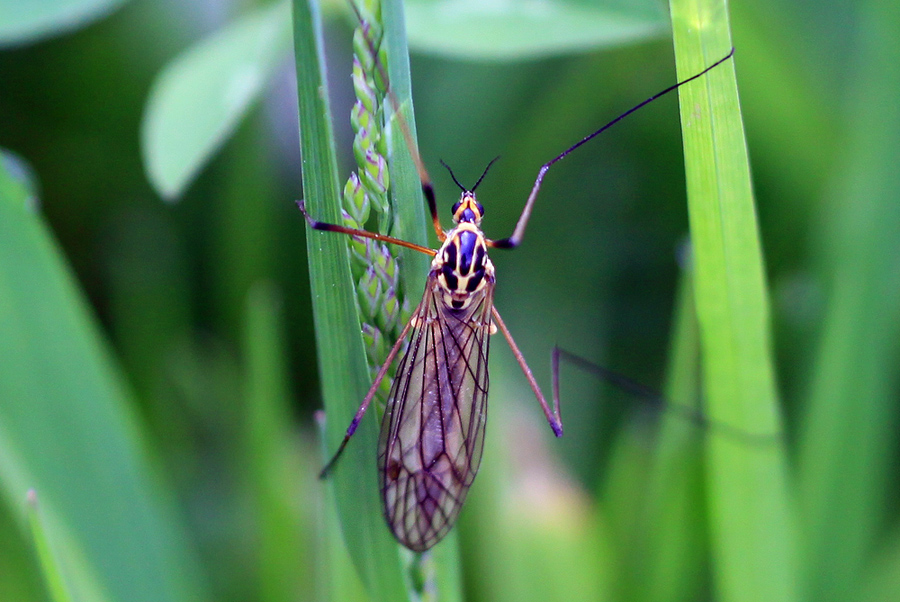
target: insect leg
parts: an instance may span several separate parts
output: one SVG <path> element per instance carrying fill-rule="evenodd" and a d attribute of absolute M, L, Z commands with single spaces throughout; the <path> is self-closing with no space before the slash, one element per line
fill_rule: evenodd
<path fill-rule="evenodd" d="M 359 229 L 350 228 L 340 225 L 317 221 L 310 216 L 305 207 L 305 201 L 298 199 L 297 204 L 300 210 L 306 219 L 310 227 L 316 230 L 324 231 L 335 232 L 372 239 L 412 249 L 434 257 L 437 251 L 410 242 L 401 240 L 390 236 Z"/>
<path fill-rule="evenodd" d="M 494 241 L 488 241 L 489 246 L 496 248 L 512 249 L 521 244 L 530 215 L 544 177 L 549 168 L 572 152 L 591 140 L 610 127 L 634 112 L 653 101 L 687 83 L 702 76 L 709 71 L 732 57 L 734 53 L 733 46 L 728 54 L 700 72 L 657 93 L 623 113 L 594 132 L 588 135 L 556 157 L 544 164 L 540 169 L 521 215 L 511 236 L 507 238 Z"/>
<path fill-rule="evenodd" d="M 781 439 L 780 435 L 774 434 L 753 433 L 710 418 L 702 412 L 686 405 L 668 402 L 661 393 L 624 375 L 594 363 L 584 358 L 559 347 L 555 346 L 552 353 L 552 374 L 554 399 L 559 400 L 559 387 L 560 359 L 585 372 L 592 374 L 618 388 L 646 401 L 661 412 L 677 416 L 699 427 L 751 445 L 773 444 Z"/>
<path fill-rule="evenodd" d="M 549 406 L 522 354 L 518 348 L 505 324 L 501 318 L 496 308 L 492 308 L 494 321 L 502 332 L 506 339 L 513 353 L 543 410 L 548 421 L 554 433 L 557 437 L 561 437 L 563 433 L 562 423 L 560 414 L 559 399 L 557 392 L 558 388 L 554 388 L 553 407 L 552 412 Z"/>
<path fill-rule="evenodd" d="M 559 373 L 560 359 L 564 360 L 571 365 L 585 372 L 592 374 L 616 387 L 643 399 L 654 405 L 665 406 L 665 399 L 661 393 L 634 380 L 624 375 L 594 363 L 584 358 L 559 347 L 555 346 L 552 353 L 552 374 L 554 395 L 559 398 Z M 707 419 L 702 413 L 687 407 L 681 406 L 691 421 L 701 425 L 706 423 Z"/>
<path fill-rule="evenodd" d="M 370 388 L 352 420 L 338 449 L 334 455 L 320 472 L 319 478 L 324 479 L 330 474 L 336 462 L 343 452 L 349 440 L 355 432 L 360 422 L 375 394 L 381 382 L 384 378 L 390 366 L 393 362 L 407 334 L 413 323 L 417 318 L 417 314 L 414 314 L 412 318 L 408 321 L 375 378 Z"/>

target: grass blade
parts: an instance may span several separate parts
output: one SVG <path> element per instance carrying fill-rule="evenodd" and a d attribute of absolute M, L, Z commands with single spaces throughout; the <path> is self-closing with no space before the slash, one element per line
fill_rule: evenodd
<path fill-rule="evenodd" d="M 765 434 L 781 432 L 771 351 L 767 294 L 746 147 L 735 76 L 735 61 L 728 61 L 704 77 L 679 89 L 691 232 L 695 263 L 695 292 L 709 417 L 750 433 Z M 752 446 L 723 437 L 711 437 L 708 446 L 708 485 L 715 581 L 720 599 L 729 602 L 766 600 L 784 602 L 797 599 L 796 562 L 788 495 L 787 461 L 781 444 Z M 697 73 L 726 54 L 732 46 L 726 3 L 721 0 L 674 0 L 670 2 L 679 81 Z"/>
<path fill-rule="evenodd" d="M 411 34 L 410 41 L 418 51 L 456 58 L 493 61 L 514 60 L 581 52 L 635 43 L 665 35 L 666 19 L 662 6 L 656 2 L 644 0 L 631 0 L 625 3 L 614 0 L 594 0 L 590 2 L 575 2 L 552 0 L 538 3 L 520 2 L 484 2 L 480 0 L 464 0 L 451 3 L 428 0 L 411 0 L 406 2 Z"/>
<path fill-rule="evenodd" d="M 44 0 L 40 2 L 0 2 L 0 47 L 31 43 L 80 28 L 106 16 L 118 8 L 125 0 Z"/>
<path fill-rule="evenodd" d="M 329 449 L 336 449 L 359 403 L 370 385 L 345 240 L 340 236 L 307 230 L 307 244 L 322 390 L 327 416 L 326 432 Z M 393 602 L 406 597 L 400 571 L 397 549 L 381 516 L 374 452 L 378 439 L 373 411 L 361 424 L 332 476 L 341 524 L 350 554 L 373 599 Z M 311 214 L 324 221 L 340 223 L 338 178 L 327 89 L 325 84 L 321 23 L 317 4 L 312 0 L 293 0 L 295 54 L 297 70 L 304 197 Z"/>
<path fill-rule="evenodd" d="M 705 507 L 702 494 L 703 468 L 699 452 L 702 447 L 700 436 L 702 428 L 677 414 L 664 414 L 658 444 L 650 471 L 647 499 L 647 529 L 644 535 L 648 543 L 643 561 L 646 586 L 644 600 L 694 600 L 699 598 L 705 581 L 708 550 L 704 538 Z M 699 342 L 691 271 L 683 271 L 677 298 L 667 372 L 666 399 L 687 409 L 697 409 L 701 398 L 699 387 Z"/>
<path fill-rule="evenodd" d="M 297 591 L 313 591 L 311 536 L 312 526 L 317 521 L 314 514 L 317 486 L 312 481 L 311 454 L 302 454 L 312 447 L 296 445 L 291 431 L 285 345 L 281 315 L 281 300 L 275 287 L 267 282 L 258 282 L 247 295 L 244 341 L 247 377 L 246 382 L 245 446 L 247 475 L 251 486 L 259 539 L 257 560 L 260 598 L 269 602 L 287 602 L 295 599 Z"/>
<path fill-rule="evenodd" d="M 146 171 L 151 182 L 159 194 L 169 201 L 177 200 L 211 156 L 228 138 L 261 92 L 289 40 L 286 23 L 287 7 L 283 1 L 239 17 L 226 27 L 182 53 L 159 74 L 148 98 L 141 129 L 142 152 Z"/>
<path fill-rule="evenodd" d="M 0 400 L 0 497 L 14 515 L 21 516 L 27 491 L 32 488 L 40 493 L 42 524 L 53 544 L 73 599 L 153 601 L 158 602 L 195 600 L 203 598 L 196 563 L 188 548 L 167 491 L 162 487 L 147 451 L 148 442 L 140 428 L 127 392 L 54 240 L 37 213 L 29 183 L 11 179 L 4 160 L 0 167 Z"/>
<path fill-rule="evenodd" d="M 27 495 L 28 515 L 33 540 L 45 582 L 51 598 L 54 602 L 71 602 L 72 598 L 65 581 L 51 542 L 40 515 L 37 493 L 33 490 L 29 490 Z"/>
<path fill-rule="evenodd" d="M 398 238 L 428 246 L 425 203 L 421 193 L 421 185 L 416 167 L 409 153 L 396 121 L 391 139 L 390 168 L 392 185 L 391 192 Z M 382 9 L 387 47 L 387 67 L 390 74 L 392 92 L 399 103 L 402 114 L 409 127 L 412 138 L 417 139 L 411 92 L 411 80 L 402 3 L 397 0 L 384 0 Z M 431 260 L 423 254 L 407 249 L 400 249 L 403 260 L 404 278 L 408 286 L 407 295 L 414 296 L 424 289 L 426 277 Z"/>
<path fill-rule="evenodd" d="M 897 252 L 900 229 L 897 194 L 900 184 L 895 162 L 900 148 L 900 112 L 895 101 L 900 74 L 896 60 L 898 44 L 895 32 L 900 25 L 900 12 L 895 2 L 878 0 L 867 4 L 856 27 L 859 49 L 852 64 L 855 79 L 850 86 L 854 96 L 847 110 L 846 137 L 837 164 L 842 166 L 823 205 L 825 213 L 816 248 L 827 302 L 800 444 L 800 498 L 809 559 L 810 600 L 841 600 L 858 596 L 860 577 L 871 564 L 871 553 L 880 542 L 884 525 L 894 521 L 895 511 L 885 507 L 896 486 L 895 452 L 898 417 L 896 402 L 898 338 L 900 334 L 900 269 Z"/>

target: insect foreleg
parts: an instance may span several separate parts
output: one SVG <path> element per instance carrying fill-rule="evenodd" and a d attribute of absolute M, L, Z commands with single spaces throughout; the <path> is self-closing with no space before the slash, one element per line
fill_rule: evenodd
<path fill-rule="evenodd" d="M 310 227 L 316 230 L 322 231 L 335 232 L 371 239 L 412 249 L 434 257 L 437 251 L 416 244 L 389 236 L 364 230 L 345 227 L 340 225 L 317 221 L 311 217 L 305 208 L 305 201 L 299 200 L 295 202 L 306 219 Z"/>
<path fill-rule="evenodd" d="M 336 452 L 319 474 L 319 479 L 324 479 L 329 475 L 338 459 L 344 450 L 349 440 L 355 432 L 360 422 L 375 394 L 380 384 L 394 360 L 409 330 L 414 322 L 418 318 L 415 312 L 413 317 L 408 321 L 388 355 L 375 378 L 370 388 L 349 426 L 343 439 Z"/>
<path fill-rule="evenodd" d="M 560 414 L 559 399 L 557 392 L 558 388 L 554 387 L 553 406 L 552 411 L 524 358 L 499 314 L 496 308 L 492 308 L 494 322 L 499 328 L 505 337 L 513 353 L 543 410 L 548 421 L 554 433 L 557 437 L 561 437 L 563 433 L 562 423 Z"/>
<path fill-rule="evenodd" d="M 555 158 L 551 161 L 543 165 L 540 170 L 515 229 L 512 235 L 508 238 L 494 241 L 488 241 L 488 245 L 495 248 L 510 249 L 517 247 L 522 241 L 527 224 L 530 217 L 533 205 L 536 199 L 545 174 L 553 164 L 564 157 L 569 151 Z"/>
<path fill-rule="evenodd" d="M 734 53 L 733 47 L 728 54 L 700 72 L 661 91 L 626 111 L 594 132 L 586 136 L 557 156 L 543 165 L 540 169 L 521 215 L 511 236 L 507 238 L 494 241 L 488 241 L 488 246 L 496 248 L 511 249 L 517 247 L 522 241 L 527 224 L 544 177 L 550 167 L 618 122 L 653 101 L 673 91 L 687 83 L 702 76 L 714 68 L 732 57 Z"/>

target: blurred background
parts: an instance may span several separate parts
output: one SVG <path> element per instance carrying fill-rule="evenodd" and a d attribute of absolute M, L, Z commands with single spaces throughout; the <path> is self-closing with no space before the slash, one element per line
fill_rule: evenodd
<path fill-rule="evenodd" d="M 321 461 L 312 417 L 320 406 L 303 221 L 293 201 L 302 197 L 294 65 L 288 46 L 272 61 L 259 95 L 175 193 L 152 182 L 142 129 L 153 84 L 177 57 L 263 4 L 246 1 L 131 0 L 104 4 L 92 18 L 31 39 L 8 36 L 0 50 L 0 145 L 31 168 L 40 218 L 69 270 L 100 335 L 99 356 L 125 405 L 108 411 L 119 435 L 106 431 L 89 400 L 73 409 L 87 429 L 78 436 L 25 420 L 37 402 L 11 384 L 22 380 L 53 381 L 39 346 L 31 363 L 16 364 L 17 348 L 1 339 L 0 464 L 6 504 L 0 505 L 0 600 L 49 600 L 26 523 L 24 489 L 31 475 L 53 492 L 53 475 L 66 474 L 68 457 L 50 453 L 83 445 L 125 450 L 148 473 L 124 494 L 121 481 L 70 477 L 80 507 L 50 501 L 47 513 L 81 561 L 77 572 L 107 600 L 154 600 L 153 582 L 102 577 L 151 554 L 180 575 L 170 586 L 171 599 L 302 600 L 326 597 L 316 575 L 322 548 L 316 526 L 324 512 L 314 474 Z M 897 530 L 897 361 L 900 207 L 897 203 L 898 113 L 890 101 L 900 89 L 896 64 L 897 12 L 888 2 L 759 1 L 731 6 L 737 69 L 770 289 L 776 367 L 798 499 L 816 498 L 806 509 L 825 527 L 799 578 L 810 599 L 889 599 L 900 592 L 900 534 Z M 550 170 L 521 249 L 491 255 L 498 272 L 496 304 L 545 391 L 550 382 L 549 355 L 555 343 L 654 388 L 663 388 L 688 227 L 677 99 L 672 95 L 648 106 Z M 648 530 L 637 510 L 640 484 L 626 479 L 648 465 L 653 431 L 644 416 L 631 420 L 640 400 L 570 369 L 562 372 L 566 437 L 554 439 L 504 343 L 494 340 L 491 411 L 484 467 L 460 523 L 464 591 L 470 600 L 583 599 L 716 599 L 702 530 L 688 547 L 698 557 L 664 596 L 643 581 L 639 548 L 628 548 L 632 534 Z M 447 161 L 462 183 L 473 183 L 491 159 L 501 156 L 479 188 L 489 238 L 510 234 L 541 164 L 642 99 L 674 83 L 674 61 L 664 7 L 650 4 L 647 31 L 593 48 L 546 49 L 529 56 L 455 57 L 410 18 L 412 76 L 420 152 L 434 180 L 445 227 L 459 191 L 437 161 Z M 343 176 L 351 170 L 350 18 L 337 1 L 325 8 L 329 81 Z M 87 524 L 129 524 L 132 497 L 152 490 L 150 532 L 160 520 L 172 534 L 160 549 L 118 548 L 102 530 L 82 539 Z M 11 303 L 30 265 L 7 238 L 0 246 L 13 270 L 0 277 L 0 302 Z M 507 531 L 485 531 L 496 508 L 532 508 Z M 520 524 L 554 534 L 533 558 Z M 38 341 L 77 363 L 64 336 Z M 528 587 L 528 567 L 552 565 L 541 587 Z M 122 509 L 122 516 L 85 516 L 96 503 Z M 697 459 L 691 496 L 703 500 Z M 62 381 L 53 398 L 63 404 L 71 381 Z M 90 470 L 118 458 L 101 450 Z M 18 315 L 0 309 L 0 323 Z M 51 421 L 60 404 L 42 410 Z"/>

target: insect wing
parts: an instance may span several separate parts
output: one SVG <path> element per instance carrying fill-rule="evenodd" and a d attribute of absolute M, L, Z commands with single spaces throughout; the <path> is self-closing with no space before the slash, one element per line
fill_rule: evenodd
<path fill-rule="evenodd" d="M 433 273 L 429 277 L 425 295 L 414 316 L 414 327 L 406 353 L 399 365 L 384 415 L 379 444 L 379 468 L 385 516 L 396 538 L 408 548 L 418 551 L 427 550 L 445 536 L 455 522 L 481 461 L 489 380 L 487 369 L 494 283 L 489 283 L 464 310 L 452 310 L 444 304 Z"/>

